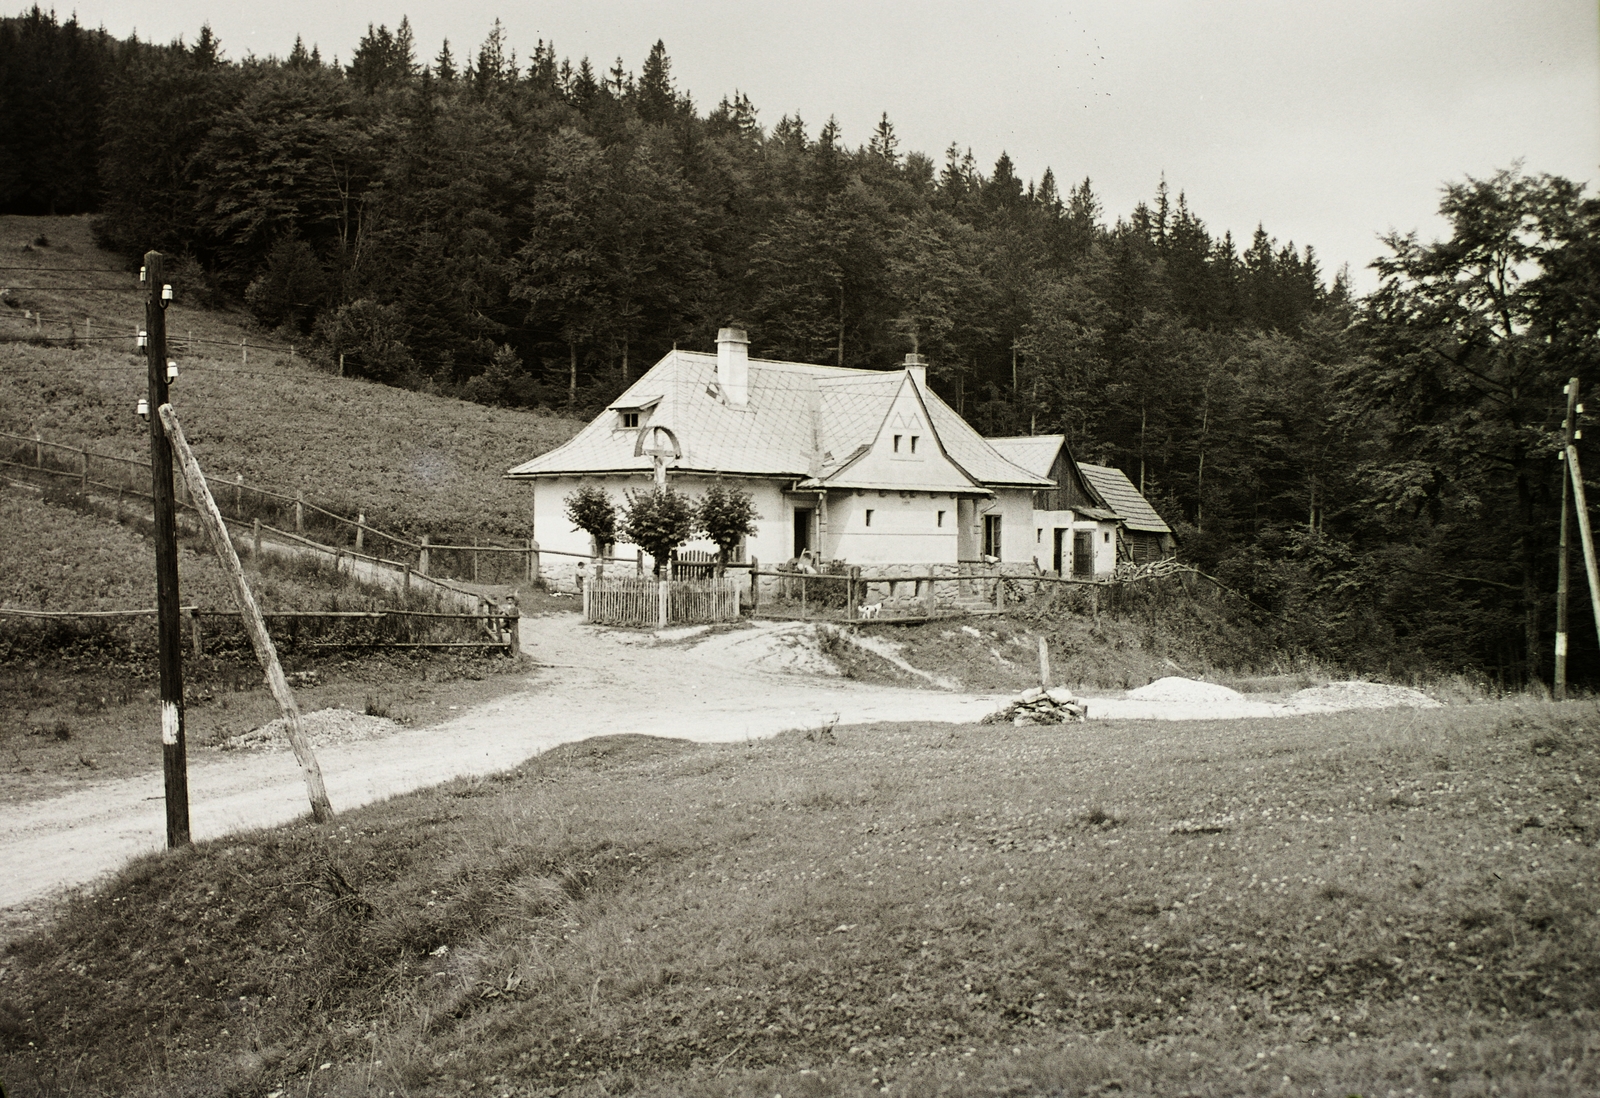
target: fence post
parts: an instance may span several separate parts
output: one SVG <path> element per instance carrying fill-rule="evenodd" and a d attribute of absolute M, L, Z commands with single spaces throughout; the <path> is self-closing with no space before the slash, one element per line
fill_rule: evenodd
<path fill-rule="evenodd" d="M 358 513 L 358 516 L 355 537 L 355 547 L 358 551 L 363 549 L 364 545 L 364 532 L 365 518 L 364 513 Z"/>
<path fill-rule="evenodd" d="M 255 518 L 253 522 L 252 551 L 252 560 L 259 562 L 261 550 L 261 522 L 259 518 Z"/>
<path fill-rule="evenodd" d="M 303 490 L 296 490 L 294 509 L 295 533 L 299 534 L 303 534 Z"/>
<path fill-rule="evenodd" d="M 244 478 L 242 473 L 238 473 L 236 477 L 235 483 L 233 487 L 233 507 L 236 518 L 242 513 L 242 490 Z"/>
<path fill-rule="evenodd" d="M 670 596 L 670 580 L 658 580 L 658 627 L 663 629 L 667 627 L 669 620 Z"/>
<path fill-rule="evenodd" d="M 420 537 L 419 560 L 417 568 L 418 573 L 425 576 L 428 575 L 429 563 L 429 537 L 425 534 Z"/>
<path fill-rule="evenodd" d="M 638 549 L 636 552 L 636 576 L 642 576 L 642 549 Z"/>
<path fill-rule="evenodd" d="M 861 569 L 859 565 L 851 567 L 847 584 L 847 601 L 846 614 L 847 620 L 858 620 L 859 615 L 858 600 L 865 599 L 861 589 L 860 578 Z"/>
<path fill-rule="evenodd" d="M 198 658 L 203 656 L 203 641 L 198 610 L 197 608 L 190 608 L 188 612 L 190 623 L 192 650 L 194 657 Z"/>
<path fill-rule="evenodd" d="M 536 539 L 528 538 L 527 567 L 526 571 L 527 579 L 530 583 L 538 583 L 540 578 L 540 568 L 539 547 Z"/>
<path fill-rule="evenodd" d="M 412 569 L 410 563 L 404 564 L 403 579 L 403 591 L 409 595 L 411 588 L 411 575 Z"/>
<path fill-rule="evenodd" d="M 42 469 L 42 438 L 40 434 L 36 433 L 35 440 L 35 467 Z"/>
<path fill-rule="evenodd" d="M 473 536 L 472 566 L 471 570 L 473 583 L 477 583 L 479 579 L 479 554 L 477 550 L 478 542 L 477 536 Z"/>
<path fill-rule="evenodd" d="M 750 581 L 751 585 L 750 602 L 753 615 L 759 604 L 759 561 L 753 555 L 750 560 Z"/>
<path fill-rule="evenodd" d="M 1039 667 L 1041 688 L 1048 691 L 1052 685 L 1052 677 L 1048 641 L 1042 634 L 1039 638 Z"/>

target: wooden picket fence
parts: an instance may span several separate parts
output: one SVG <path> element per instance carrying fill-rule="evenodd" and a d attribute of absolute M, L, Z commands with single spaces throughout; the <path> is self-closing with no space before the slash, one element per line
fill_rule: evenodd
<path fill-rule="evenodd" d="M 710 623 L 735 620 L 740 616 L 744 583 L 733 577 L 663 580 L 634 576 L 603 576 L 585 582 L 583 594 L 584 621 L 601 624 L 658 628 L 673 624 Z"/>

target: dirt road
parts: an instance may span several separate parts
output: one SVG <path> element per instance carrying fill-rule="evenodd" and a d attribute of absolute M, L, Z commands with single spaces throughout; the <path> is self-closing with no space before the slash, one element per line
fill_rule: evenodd
<path fill-rule="evenodd" d="M 675 641 L 584 625 L 574 613 L 524 618 L 523 650 L 541 665 L 529 676 L 526 689 L 433 727 L 320 748 L 317 755 L 336 812 L 456 777 L 501 771 L 554 746 L 599 735 L 637 733 L 707 742 L 734 741 L 837 721 L 843 724 L 906 720 L 974 722 L 997 706 L 994 698 L 860 684 L 819 673 L 821 664 L 808 628 L 777 623 Z M 13 907 L 111 872 L 131 857 L 159 849 L 165 839 L 161 773 L 155 770 L 147 776 L 110 782 L 52 800 L 0 809 L 0 909 Z M 192 836 L 201 841 L 240 829 L 283 824 L 308 812 L 304 788 L 292 754 L 192 752 L 189 768 Z"/>

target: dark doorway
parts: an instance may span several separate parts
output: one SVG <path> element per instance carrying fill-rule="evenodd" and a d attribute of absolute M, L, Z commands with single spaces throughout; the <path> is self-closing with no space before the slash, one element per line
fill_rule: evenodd
<path fill-rule="evenodd" d="M 1060 527 L 1053 530 L 1053 569 L 1057 575 L 1065 576 L 1064 563 L 1064 537 L 1069 531 Z"/>
<path fill-rule="evenodd" d="M 1072 571 L 1075 578 L 1094 578 L 1094 544 L 1092 531 L 1074 531 L 1073 536 Z"/>
<path fill-rule="evenodd" d="M 815 511 L 811 508 L 796 508 L 794 512 L 793 555 L 797 559 L 807 550 L 811 548 L 811 536 L 812 522 Z"/>

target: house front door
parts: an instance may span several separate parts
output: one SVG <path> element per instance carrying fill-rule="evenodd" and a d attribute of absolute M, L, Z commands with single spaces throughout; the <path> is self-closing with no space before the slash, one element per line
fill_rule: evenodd
<path fill-rule="evenodd" d="M 815 513 L 814 508 L 795 508 L 794 513 L 793 548 L 793 556 L 798 559 L 804 552 L 812 547 L 811 535 L 813 518 Z"/>
<path fill-rule="evenodd" d="M 1088 579 L 1094 577 L 1094 531 L 1073 531 L 1072 573 L 1074 577 Z"/>

